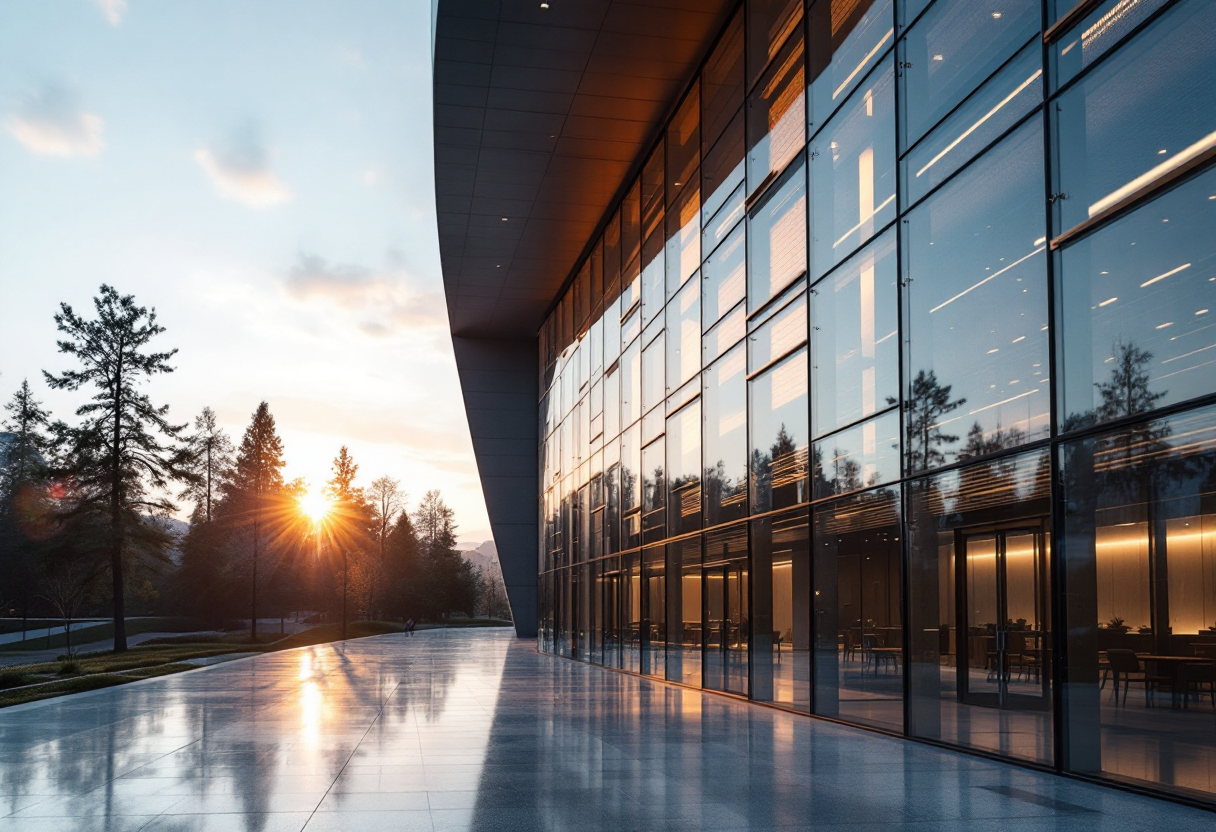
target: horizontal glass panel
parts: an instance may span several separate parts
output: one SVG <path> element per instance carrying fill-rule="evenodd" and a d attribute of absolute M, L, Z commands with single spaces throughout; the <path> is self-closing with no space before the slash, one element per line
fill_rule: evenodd
<path fill-rule="evenodd" d="M 749 372 L 755 372 L 806 341 L 807 337 L 807 310 L 806 295 L 803 294 L 754 331 L 749 337 Z"/>
<path fill-rule="evenodd" d="M 669 416 L 701 393 L 700 373 L 697 373 L 681 387 L 669 394 L 665 402 L 665 411 Z"/>
<path fill-rule="evenodd" d="M 809 412 L 807 390 L 807 352 L 804 348 L 769 369 L 749 382 L 749 425 L 751 437 L 750 468 L 752 513 L 759 513 L 800 504 L 809 500 Z"/>
<path fill-rule="evenodd" d="M 810 117 L 811 131 L 824 124 L 883 55 L 894 43 L 892 0 L 816 0 L 811 6 L 808 17 L 810 78 Z"/>
<path fill-rule="evenodd" d="M 641 421 L 642 430 L 641 441 L 645 443 L 649 442 L 663 433 L 665 416 L 665 407 L 659 406 L 653 409 L 644 416 Z"/>
<path fill-rule="evenodd" d="M 745 337 L 747 327 L 745 306 L 741 303 L 708 332 L 704 334 L 702 341 L 702 365 L 707 366 Z"/>
<path fill-rule="evenodd" d="M 749 312 L 758 309 L 806 271 L 807 239 L 807 209 L 805 163 L 800 159 L 750 212 L 748 222 L 750 241 L 748 248 L 747 291 Z"/>
<path fill-rule="evenodd" d="M 744 185 L 745 172 L 744 113 L 741 108 L 728 126 L 726 131 L 705 157 L 702 166 L 702 182 L 703 216 L 713 216 L 737 187 Z"/>
<path fill-rule="evenodd" d="M 868 78 L 811 144 L 812 232 L 811 272 L 814 277 L 824 274 L 896 217 L 896 172 L 894 86 L 893 69 L 889 59 Z"/>
<path fill-rule="evenodd" d="M 904 117 L 901 148 L 912 145 L 1041 29 L 1041 10 L 1039 0 L 938 0 L 912 27 L 901 44 L 901 89 Z"/>
<path fill-rule="evenodd" d="M 699 400 L 690 404 L 667 419 L 666 434 L 668 459 L 667 463 L 669 495 L 668 533 L 672 536 L 701 529 L 701 409 Z"/>
<path fill-rule="evenodd" d="M 1061 426 L 1065 431 L 1139 413 L 1216 392 L 1216 216 L 1216 170 L 1210 170 L 1118 220 L 1066 247 L 1060 254 L 1056 281 L 1062 309 L 1060 322 L 1063 365 Z"/>
<path fill-rule="evenodd" d="M 813 450 L 813 467 L 815 475 L 815 497 L 820 498 L 875 486 L 899 479 L 900 473 L 900 427 L 898 410 L 892 410 L 877 417 L 816 441 Z"/>
<path fill-rule="evenodd" d="M 703 322 L 706 328 L 710 327 L 724 314 L 744 298 L 746 291 L 746 224 L 739 223 L 721 246 L 716 249 L 705 262 L 702 271 Z"/>
<path fill-rule="evenodd" d="M 1042 101 L 1041 45 L 1036 41 L 1025 47 L 1019 55 L 985 84 L 911 151 L 902 162 L 905 205 L 914 203 L 964 165 L 980 151 Z"/>
<path fill-rule="evenodd" d="M 705 502 L 705 525 L 710 526 L 747 515 L 747 400 L 745 347 L 741 343 L 704 372 L 702 394 L 703 422 L 703 458 Z"/>
<path fill-rule="evenodd" d="M 1048 323 L 1044 225 L 1042 120 L 1034 119 L 997 146 L 908 215 L 905 252 L 908 361 L 910 371 L 905 406 L 906 451 L 910 470 L 915 471 L 1019 445 L 1046 435 L 1049 426 Z"/>
<path fill-rule="evenodd" d="M 856 421 L 890 405 L 898 398 L 898 279 L 895 232 L 893 228 L 873 242 L 821 282 L 812 287 L 811 304 L 812 405 L 814 435 L 820 435 Z"/>
<path fill-rule="evenodd" d="M 749 98 L 747 110 L 748 147 L 747 178 L 749 194 L 757 192 L 790 163 L 804 147 L 806 138 L 805 91 L 805 73 L 803 39 L 800 30 L 784 47 Z"/>
<path fill-rule="evenodd" d="M 1074 25 L 1069 32 L 1052 44 L 1051 51 L 1053 86 L 1058 88 L 1080 74 L 1098 58 L 1119 43 L 1133 29 L 1166 4 L 1170 0 L 1107 0 Z M 1068 7 L 1074 6 L 1076 2 L 1069 2 Z"/>
<path fill-rule="evenodd" d="M 1070 229 L 1216 147 L 1216 108 L 1208 106 L 1216 97 L 1216 2 L 1192 0 L 1177 5 L 1056 100 L 1057 191 L 1067 195 L 1055 203 L 1057 233 Z"/>
<path fill-rule="evenodd" d="M 745 190 L 741 181 L 739 185 L 727 199 L 718 212 L 705 226 L 702 235 L 702 253 L 704 257 L 710 255 L 735 227 L 745 214 Z"/>

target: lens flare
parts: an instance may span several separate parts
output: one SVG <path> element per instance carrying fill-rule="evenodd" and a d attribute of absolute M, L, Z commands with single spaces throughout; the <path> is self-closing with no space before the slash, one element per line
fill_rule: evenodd
<path fill-rule="evenodd" d="M 320 492 L 314 491 L 308 491 L 298 499 L 301 512 L 311 519 L 315 523 L 319 523 L 326 518 L 331 508 L 331 502 L 327 496 Z"/>

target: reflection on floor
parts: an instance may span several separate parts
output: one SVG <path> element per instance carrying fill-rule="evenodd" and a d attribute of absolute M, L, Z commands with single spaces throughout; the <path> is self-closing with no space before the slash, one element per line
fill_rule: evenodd
<path fill-rule="evenodd" d="M 1216 713 L 1208 696 L 1189 696 L 1184 707 L 1174 707 L 1169 691 L 1155 695 L 1152 707 L 1147 706 L 1144 688 L 1133 687 L 1117 704 L 1109 683 L 1100 693 L 1102 730 L 1101 747 L 1101 767 L 1104 772 L 1122 777 L 1163 783 L 1185 789 L 1209 793 L 1216 791 Z"/>
<path fill-rule="evenodd" d="M 343 830 L 631 830 L 838 829 L 842 832 L 963 831 L 986 826 L 1009 831 L 1169 829 L 1173 832 L 1213 829 L 1212 814 L 678 687 L 538 654 L 532 645 L 502 631 L 429 631 L 410 639 L 395 635 L 266 655 L 161 679 L 0 711 L 0 830 L 68 832 L 102 830 L 265 832 Z"/>

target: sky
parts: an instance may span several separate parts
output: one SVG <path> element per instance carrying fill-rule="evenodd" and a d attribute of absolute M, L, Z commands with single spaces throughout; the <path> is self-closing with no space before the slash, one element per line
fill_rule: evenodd
<path fill-rule="evenodd" d="M 432 166 L 430 2 L 422 0 L 6 0 L 0 3 L 0 398 L 7 400 L 25 377 L 56 416 L 69 420 L 82 395 L 47 390 L 40 371 L 62 372 L 71 362 L 57 351 L 53 316 L 62 301 L 91 316 L 92 298 L 102 282 L 154 309 L 167 331 L 154 346 L 179 349 L 173 374 L 154 378 L 144 389 L 182 423 L 209 405 L 236 442 L 260 400 L 268 402 L 285 443 L 288 476 L 322 484 L 340 445 L 351 447 L 363 486 L 382 474 L 399 478 L 413 507 L 428 489 L 439 489 L 456 514 L 462 542 L 477 543 L 490 537 L 449 338 L 436 237 Z"/>

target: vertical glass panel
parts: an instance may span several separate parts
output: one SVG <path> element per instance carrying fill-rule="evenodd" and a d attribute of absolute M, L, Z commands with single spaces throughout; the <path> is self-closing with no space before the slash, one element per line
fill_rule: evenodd
<path fill-rule="evenodd" d="M 668 533 L 673 536 L 700 529 L 702 515 L 701 494 L 701 409 L 699 400 L 689 404 L 667 419 L 666 425 L 668 486 L 669 494 Z"/>
<path fill-rule="evenodd" d="M 867 488 L 898 479 L 900 470 L 900 428 L 898 410 L 893 410 L 878 417 L 816 441 L 813 450 L 813 464 L 815 479 L 815 497 L 820 498 Z"/>
<path fill-rule="evenodd" d="M 703 455 L 705 502 L 705 526 L 711 526 L 747 515 L 747 403 L 745 346 L 740 344 L 704 372 L 703 378 Z"/>
<path fill-rule="evenodd" d="M 744 184 L 745 172 L 745 152 L 744 113 L 741 107 L 720 138 L 706 154 L 701 171 L 702 179 L 701 192 L 703 200 L 703 216 L 712 218 L 736 189 Z"/>
<path fill-rule="evenodd" d="M 641 671 L 641 640 L 643 608 L 642 595 L 641 560 L 639 551 L 627 552 L 621 556 L 623 584 L 622 589 L 622 624 L 623 634 L 622 657 L 622 669 L 636 673 Z"/>
<path fill-rule="evenodd" d="M 802 19 L 802 0 L 751 0 L 747 5 L 747 53 L 749 82 L 754 83 L 766 66 L 776 58 L 782 45 L 795 30 Z"/>
<path fill-rule="evenodd" d="M 641 182 L 641 201 L 642 235 L 643 241 L 661 227 L 665 206 L 665 143 L 661 139 L 643 167 Z M 644 263 L 649 259 L 644 257 Z"/>
<path fill-rule="evenodd" d="M 621 395 L 620 418 L 622 427 L 630 425 L 642 415 L 642 395 L 641 391 L 642 381 L 640 341 L 635 341 L 623 354 L 620 365 L 620 387 Z"/>
<path fill-rule="evenodd" d="M 939 0 L 919 19 L 901 42 L 901 90 L 904 118 L 901 147 L 910 147 L 956 105 L 1041 30 L 1041 4 L 1035 0 Z"/>
<path fill-rule="evenodd" d="M 667 362 L 667 390 L 674 391 L 692 378 L 701 368 L 700 336 L 701 332 L 700 299 L 700 288 L 695 280 L 685 286 L 666 308 L 666 324 L 668 351 Z"/>
<path fill-rule="evenodd" d="M 677 195 L 696 185 L 697 176 L 695 172 L 699 165 L 701 148 L 700 125 L 700 85 L 694 82 L 681 105 L 667 127 L 667 198 L 669 204 L 676 202 Z"/>
<path fill-rule="evenodd" d="M 621 557 L 615 556 L 606 559 L 602 565 L 600 576 L 600 590 L 604 620 L 603 631 L 603 663 L 605 667 L 620 668 L 622 664 L 623 628 L 622 624 L 624 577 L 621 567 Z"/>
<path fill-rule="evenodd" d="M 687 279 L 695 273 L 701 262 L 701 221 L 699 192 L 695 180 L 680 188 L 674 205 L 669 208 L 667 219 L 667 240 L 666 265 L 667 297 L 671 297 Z"/>
<path fill-rule="evenodd" d="M 606 439 L 613 439 L 619 434 L 621 427 L 621 371 L 619 367 L 606 374 L 604 381 L 604 435 Z"/>
<path fill-rule="evenodd" d="M 604 366 L 609 367 L 616 361 L 620 354 L 621 342 L 621 328 L 619 298 L 607 302 L 604 309 L 603 328 L 604 354 Z M 609 291 L 614 291 L 618 287 L 614 284 Z"/>
<path fill-rule="evenodd" d="M 1216 715 L 1213 682 L 1216 677 L 1216 449 L 1216 412 L 1210 407 L 1151 422 L 1142 422 L 1061 447 L 1064 518 L 1063 553 L 1067 634 L 1065 767 L 1074 772 L 1108 775 L 1211 801 L 1216 791 L 1216 778 L 1209 764 L 1216 754 L 1216 736 L 1209 730 Z"/>
<path fill-rule="evenodd" d="M 811 289 L 812 412 L 814 434 L 819 435 L 857 421 L 886 407 L 898 398 L 898 297 L 895 234 L 892 230 L 870 244 L 834 273 Z"/>
<path fill-rule="evenodd" d="M 666 391 L 665 380 L 665 341 L 664 334 L 660 333 L 658 337 L 645 347 L 642 352 L 642 413 L 649 413 L 651 409 L 661 404 L 664 400 Z"/>
<path fill-rule="evenodd" d="M 625 264 L 622 275 L 622 294 L 620 300 L 620 308 L 623 312 L 627 312 L 636 306 L 640 309 L 639 303 L 641 298 L 641 258 L 640 253 Z M 622 333 L 622 344 L 627 344 L 632 337 L 629 331 Z"/>
<path fill-rule="evenodd" d="M 906 453 L 910 470 L 917 471 L 1019 445 L 1045 435 L 1049 428 L 1048 350 L 1041 120 L 1035 119 L 1004 141 L 908 215 L 905 260 L 909 384 L 905 404 Z"/>
<path fill-rule="evenodd" d="M 894 99 L 894 75 L 889 59 L 860 87 L 811 144 L 810 178 L 813 198 L 813 222 L 812 275 L 818 277 L 840 262 L 896 217 L 896 174 Z"/>
<path fill-rule="evenodd" d="M 810 710 L 811 563 L 808 517 L 805 508 L 797 511 L 753 521 L 751 535 L 753 596 L 752 601 L 752 699 L 775 702 L 804 711 Z"/>
<path fill-rule="evenodd" d="M 701 686 L 702 643 L 701 620 L 701 537 L 694 537 L 667 545 L 667 572 L 669 576 L 667 588 L 667 617 L 668 623 L 667 680 L 697 687 Z"/>
<path fill-rule="evenodd" d="M 1060 321 L 1063 367 L 1061 426 L 1065 431 L 1141 413 L 1216 391 L 1216 283 L 1212 279 L 1216 272 L 1216 171 L 1209 170 L 1122 218 L 1064 248 L 1059 256 L 1057 293 L 1063 310 Z"/>
<path fill-rule="evenodd" d="M 623 262 L 621 247 L 621 213 L 619 209 L 613 212 L 604 231 L 604 257 L 605 285 L 610 286 L 615 282 L 619 284 L 619 279 Z M 614 300 L 610 291 L 607 300 Z"/>
<path fill-rule="evenodd" d="M 1070 31 L 1051 45 L 1052 78 L 1055 88 L 1062 86 L 1085 70 L 1099 57 L 1114 47 L 1136 27 L 1170 0 L 1107 0 L 1074 25 Z M 1059 11 L 1067 12 L 1076 2 L 1070 0 L 1066 4 L 1054 3 Z"/>
<path fill-rule="evenodd" d="M 815 666 L 815 713 L 847 721 L 899 731 L 903 729 L 903 657 L 905 640 L 902 625 L 900 493 L 897 485 L 818 505 L 814 508 Z"/>
<path fill-rule="evenodd" d="M 1051 470 L 1047 450 L 987 461 L 914 482 L 908 488 L 909 612 L 909 734 L 1048 764 L 1053 760 L 1051 697 L 1051 602 L 1047 587 Z M 1027 567 L 1032 575 L 1030 604 L 1021 594 Z M 984 599 L 997 598 L 996 607 Z"/>
<path fill-rule="evenodd" d="M 749 687 L 750 588 L 749 584 L 747 523 L 742 523 L 729 528 L 708 533 L 705 540 L 704 565 L 702 572 L 704 652 L 704 684 L 706 688 L 748 695 Z"/>
<path fill-rule="evenodd" d="M 621 486 L 620 443 L 614 439 L 606 443 L 604 452 L 606 508 L 605 513 L 605 549 L 607 553 L 612 554 L 620 551 Z"/>
<path fill-rule="evenodd" d="M 591 304 L 591 265 L 589 260 L 585 260 L 582 265 L 572 286 L 575 310 L 575 328 L 581 332 L 590 314 Z"/>
<path fill-rule="evenodd" d="M 984 84 L 977 92 L 912 149 L 902 162 L 905 205 L 914 203 L 973 158 L 976 154 L 1042 101 L 1041 45 L 1035 40 L 1012 61 Z"/>
<path fill-rule="evenodd" d="M 702 232 L 701 246 L 703 255 L 707 255 L 719 246 L 745 215 L 745 190 L 741 183 L 729 196 L 719 212 L 707 223 Z"/>
<path fill-rule="evenodd" d="M 748 280 L 748 311 L 756 310 L 807 271 L 807 211 L 805 164 L 800 159 L 749 213 Z"/>
<path fill-rule="evenodd" d="M 626 194 L 622 201 L 620 214 L 621 218 L 621 244 L 622 248 L 621 261 L 624 265 L 639 254 L 642 236 L 641 231 L 641 182 L 637 180 Z M 622 286 L 628 285 L 628 281 L 623 279 Z"/>
<path fill-rule="evenodd" d="M 639 305 L 625 318 L 621 324 L 621 344 L 626 346 L 632 343 L 637 337 L 641 330 L 641 311 Z"/>
<path fill-rule="evenodd" d="M 643 542 L 651 542 L 663 539 L 666 535 L 666 506 L 667 486 L 665 474 L 665 439 L 661 437 L 645 447 L 642 452 L 643 528 Z"/>
<path fill-rule="evenodd" d="M 752 512 L 758 513 L 799 504 L 809 499 L 809 411 L 807 393 L 807 352 L 805 348 L 749 381 L 749 423 L 751 430 L 751 455 L 749 461 Z"/>
<path fill-rule="evenodd" d="M 1210 35 L 1216 28 L 1216 4 L 1202 0 L 1180 3 L 1057 99 L 1054 122 L 1057 132 L 1056 191 L 1067 195 L 1055 203 L 1056 232 L 1064 231 L 1111 207 L 1216 147 L 1216 108 L 1198 104 L 1216 100 L 1216 42 Z"/>
<path fill-rule="evenodd" d="M 603 561 L 589 564 L 588 584 L 590 589 L 591 623 L 591 650 L 589 658 L 592 663 L 599 665 L 604 664 L 604 630 L 605 626 L 603 582 Z M 541 604 L 545 603 L 542 597 Z"/>
<path fill-rule="evenodd" d="M 883 55 L 894 43 L 892 0 L 816 0 L 810 7 L 808 21 L 808 52 L 810 67 L 811 124 L 813 133 L 818 126 L 823 125 Z"/>
<path fill-rule="evenodd" d="M 602 375 L 604 364 L 604 331 L 602 313 L 601 309 L 601 314 L 595 318 L 589 329 L 588 340 L 590 359 L 590 373 L 589 380 L 592 384 Z"/>
<path fill-rule="evenodd" d="M 641 423 L 636 423 L 623 433 L 621 439 L 621 488 L 622 522 L 621 548 L 626 549 L 639 545 L 641 538 L 640 514 L 642 495 Z"/>
<path fill-rule="evenodd" d="M 806 294 L 800 294 L 797 299 L 782 309 L 749 336 L 749 373 L 756 371 L 805 342 L 807 338 L 807 313 Z"/>
<path fill-rule="evenodd" d="M 749 97 L 747 108 L 747 180 L 749 194 L 761 190 L 791 162 L 804 147 L 806 139 L 805 93 L 805 74 L 803 38 L 800 30 L 787 43 Z"/>
<path fill-rule="evenodd" d="M 707 60 L 703 69 L 701 78 L 703 154 L 707 154 L 744 103 L 744 72 L 743 17 L 741 11 L 736 13 Z"/>
<path fill-rule="evenodd" d="M 593 316 L 603 300 L 605 283 L 604 278 L 603 249 L 603 238 L 599 237 L 593 245 L 589 258 L 591 270 L 591 296 L 590 300 Z"/>
<path fill-rule="evenodd" d="M 705 262 L 702 272 L 703 313 L 704 326 L 708 328 L 743 299 L 746 292 L 746 224 L 740 222 L 735 229 Z"/>
<path fill-rule="evenodd" d="M 589 437 L 593 440 L 603 434 L 603 398 L 604 389 L 602 380 L 596 382 L 591 388 L 589 395 L 589 408 L 590 416 Z"/>
<path fill-rule="evenodd" d="M 641 634 L 642 650 L 641 673 L 665 679 L 667 628 L 667 612 L 666 608 L 667 580 L 665 550 L 662 546 L 645 548 L 642 553 L 641 596 L 642 607 Z"/>
<path fill-rule="evenodd" d="M 663 309 L 665 298 L 665 259 L 664 254 L 665 236 L 660 228 L 645 241 L 643 252 L 643 267 L 641 279 L 642 303 L 642 323 L 643 327 L 656 319 Z"/>
<path fill-rule="evenodd" d="M 702 360 L 703 366 L 708 366 L 741 340 L 746 335 L 746 310 L 741 302 L 737 307 L 708 332 L 704 334 L 702 341 Z"/>

